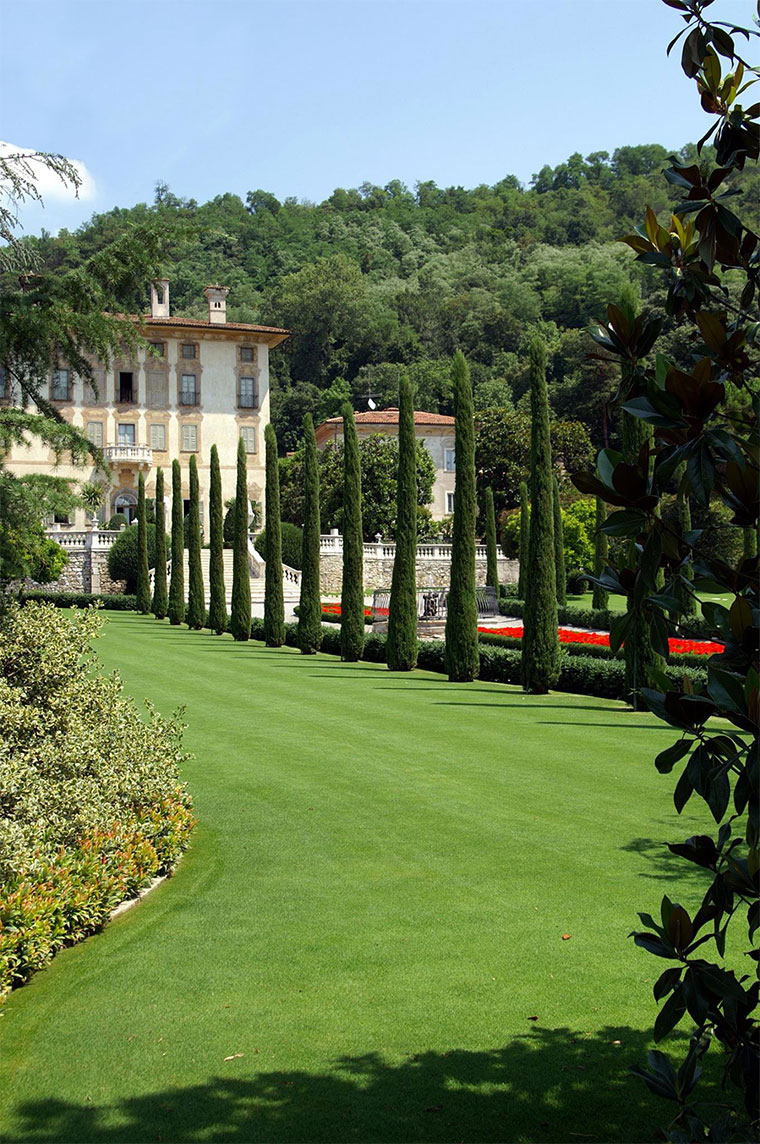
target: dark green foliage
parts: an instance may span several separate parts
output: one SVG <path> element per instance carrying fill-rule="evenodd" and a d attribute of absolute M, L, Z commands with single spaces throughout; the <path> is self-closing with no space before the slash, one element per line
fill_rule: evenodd
<path fill-rule="evenodd" d="M 304 483 L 304 519 L 301 570 L 302 578 L 299 604 L 298 635 L 298 646 L 303 654 L 312 654 L 319 650 L 322 638 L 320 568 L 320 521 L 319 476 L 313 419 L 308 413 L 303 420 L 304 461 L 303 465 Z"/>
<path fill-rule="evenodd" d="M 136 590 L 137 610 L 143 614 L 149 614 L 151 609 L 151 602 L 149 576 L 148 540 L 147 517 L 144 474 L 141 470 L 138 476 L 138 560 Z"/>
<path fill-rule="evenodd" d="M 171 569 L 168 608 L 168 617 L 172 625 L 179 625 L 185 620 L 184 566 L 184 525 L 181 471 L 179 461 L 175 459 L 172 463 L 172 502 Z"/>
<path fill-rule="evenodd" d="M 302 558 L 303 538 L 303 529 L 299 526 L 281 520 L 280 529 L 282 564 L 292 569 L 300 570 Z M 265 529 L 256 535 L 254 546 L 261 556 L 266 560 L 267 533 Z"/>
<path fill-rule="evenodd" d="M 558 624 L 563 625 L 600 631 L 610 631 L 612 625 L 623 614 L 605 609 L 601 610 L 587 609 L 574 606 L 566 606 L 558 609 Z M 708 622 L 697 616 L 685 616 L 679 621 L 677 636 L 689 639 L 710 639 L 712 630 Z M 502 598 L 499 602 L 500 613 L 506 617 L 523 618 L 525 614 L 526 604 L 518 599 Z"/>
<path fill-rule="evenodd" d="M 251 621 L 251 603 L 248 540 L 248 514 L 247 463 L 244 443 L 241 437 L 238 444 L 233 547 L 233 580 L 231 602 L 230 631 L 236 641 L 246 641 L 249 637 Z"/>
<path fill-rule="evenodd" d="M 201 545 L 199 487 L 196 456 L 191 453 L 189 465 L 189 480 L 190 504 L 188 516 L 188 532 L 187 537 L 189 584 L 187 618 L 188 626 L 194 630 L 203 629 L 206 619 L 205 596 L 201 562 Z"/>
<path fill-rule="evenodd" d="M 210 526 L 209 579 L 209 612 L 207 621 L 209 628 L 217 634 L 222 634 L 227 630 L 226 592 L 224 580 L 224 561 L 223 508 L 220 466 L 217 447 L 214 443 L 211 448 L 210 458 L 209 521 Z"/>
<path fill-rule="evenodd" d="M 559 487 L 559 484 L 555 476 L 553 483 L 553 513 L 556 587 L 557 600 L 558 606 L 564 606 L 566 602 L 567 590 L 567 577 L 565 563 L 563 526 Z"/>
<path fill-rule="evenodd" d="M 601 576 L 607 563 L 609 544 L 607 536 L 601 529 L 606 520 L 607 513 L 604 501 L 599 497 L 595 497 L 596 513 L 594 543 L 594 576 L 597 578 Z M 592 605 L 593 609 L 606 609 L 609 601 L 609 592 L 601 585 L 596 582 L 593 586 Z"/>
<path fill-rule="evenodd" d="M 652 670 L 662 666 L 662 657 L 655 653 L 648 619 L 643 615 L 641 594 L 632 591 L 628 593 L 627 620 L 624 644 L 628 700 L 635 710 L 642 706 L 641 689 L 650 683 Z M 625 461 L 631 465 L 636 463 L 642 449 L 652 442 L 652 429 L 643 421 L 624 411 L 621 426 L 622 454 Z M 636 562 L 636 555 L 632 541 L 628 546 L 627 562 L 630 567 Z"/>
<path fill-rule="evenodd" d="M 343 660 L 353 663 L 361 658 L 364 641 L 363 531 L 362 526 L 362 482 L 359 449 L 353 411 L 351 405 L 347 401 L 342 408 L 344 440 L 343 449 L 343 552 L 341 606 L 341 652 Z"/>
<path fill-rule="evenodd" d="M 495 587 L 498 596 L 500 590 L 498 568 L 498 556 L 494 502 L 492 490 L 489 486 L 486 490 L 485 511 L 485 540 L 487 552 L 487 562 L 486 585 Z"/>
<path fill-rule="evenodd" d="M 478 676 L 477 606 L 475 588 L 476 497 L 474 416 L 472 388 L 468 366 L 461 351 L 457 351 L 453 358 L 452 371 L 456 423 L 455 430 L 456 460 L 451 572 L 446 625 L 446 660 L 450 682 L 470 682 Z"/>
<path fill-rule="evenodd" d="M 60 608 L 89 607 L 96 603 L 105 610 L 124 611 L 136 611 L 136 596 L 132 594 L 99 594 L 63 592 L 28 591 L 19 598 L 21 603 L 29 602 L 48 603 Z"/>
<path fill-rule="evenodd" d="M 280 509 L 278 448 L 275 432 L 271 425 L 267 425 L 265 430 L 266 474 L 265 508 L 266 516 L 265 543 L 265 579 L 264 634 L 267 647 L 281 647 L 284 641 L 284 613 L 282 551 Z"/>
<path fill-rule="evenodd" d="M 152 602 L 152 612 L 157 619 L 163 619 L 167 616 L 168 604 L 168 595 L 166 565 L 165 501 L 164 496 L 164 476 L 162 468 L 158 467 L 156 474 L 156 482 L 154 512 L 155 557 L 154 590 Z"/>
<path fill-rule="evenodd" d="M 526 481 L 521 481 L 519 489 L 520 497 L 520 527 L 519 550 L 518 598 L 524 601 L 527 585 L 528 561 L 530 534 L 530 509 L 528 487 Z"/>
<path fill-rule="evenodd" d="M 681 612 L 686 615 L 692 615 L 696 613 L 697 607 L 695 595 L 689 588 L 689 582 L 693 581 L 694 576 L 692 560 L 688 560 L 683 569 L 683 582 L 679 585 L 677 594 L 681 607 Z M 692 518 L 690 502 L 688 493 L 679 490 L 677 501 L 679 525 L 683 534 L 692 531 Z M 685 464 L 678 469 L 676 478 L 679 484 L 685 475 L 686 466 Z"/>
<path fill-rule="evenodd" d="M 113 580 L 125 580 L 127 594 L 136 594 L 139 560 L 138 524 L 134 524 L 121 531 L 109 550 L 107 560 L 109 574 Z M 147 538 L 148 556 L 149 567 L 153 567 L 155 560 L 155 535 L 153 529 L 149 529 Z"/>
<path fill-rule="evenodd" d="M 125 515 L 121 513 L 115 513 L 109 520 L 106 526 L 107 530 L 119 530 L 128 524 L 127 519 Z"/>
<path fill-rule="evenodd" d="M 406 377 L 402 376 L 399 391 L 399 460 L 397 490 L 396 550 L 392 578 L 388 625 L 387 666 L 394 671 L 409 671 L 415 667 L 417 660 L 417 614 L 416 581 L 417 512 L 415 456 L 414 409 L 411 387 Z"/>
<path fill-rule="evenodd" d="M 522 685 L 527 692 L 545 694 L 556 680 L 558 660 L 557 612 L 553 515 L 553 483 L 548 400 L 545 371 L 546 351 L 540 336 L 534 332 L 530 340 L 531 416 L 532 420 L 530 498 L 531 512 L 525 606 L 522 666 Z"/>

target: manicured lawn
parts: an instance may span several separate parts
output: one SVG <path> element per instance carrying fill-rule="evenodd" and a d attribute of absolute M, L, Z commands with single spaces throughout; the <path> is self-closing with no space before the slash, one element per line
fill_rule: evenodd
<path fill-rule="evenodd" d="M 109 669 L 119 665 L 129 691 L 167 711 L 186 705 L 187 746 L 196 756 L 185 768 L 201 825 L 175 877 L 103 932 L 60 957 L 6 1003 L 0 1022 L 0 1139 L 60 1141 L 490 1141 L 647 1140 L 668 1113 L 626 1070 L 645 1053 L 655 1009 L 650 986 L 662 966 L 626 939 L 640 909 L 657 911 L 662 892 L 676 892 L 666 839 L 685 837 L 705 822 L 692 813 L 677 822 L 670 798 L 672 779 L 656 776 L 652 756 L 671 741 L 671 732 L 620 704 L 565 695 L 536 699 L 496 684 L 453 685 L 426 672 L 400 677 L 369 663 L 353 665 L 171 628 L 132 614 L 111 614 L 99 651 Z M 684 890 L 679 870 L 679 895 L 688 906 L 699 898 L 699 871 Z"/>
<path fill-rule="evenodd" d="M 717 593 L 699 592 L 699 599 L 704 602 L 715 602 L 729 608 L 734 598 L 730 593 Z M 592 609 L 592 592 L 575 595 L 567 595 L 567 606 L 588 609 Z M 612 611 L 625 611 L 626 605 L 624 596 L 612 594 L 609 598 L 608 608 Z"/>

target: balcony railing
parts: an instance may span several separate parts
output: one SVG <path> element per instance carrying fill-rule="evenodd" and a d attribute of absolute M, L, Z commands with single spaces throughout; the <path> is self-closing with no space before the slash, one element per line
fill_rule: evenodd
<path fill-rule="evenodd" d="M 147 446 L 123 443 L 104 446 L 103 452 L 106 460 L 112 463 L 131 462 L 148 466 L 152 466 L 152 449 Z"/>

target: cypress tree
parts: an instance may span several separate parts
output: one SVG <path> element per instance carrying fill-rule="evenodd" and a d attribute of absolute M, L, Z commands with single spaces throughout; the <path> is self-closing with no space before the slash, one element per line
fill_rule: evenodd
<path fill-rule="evenodd" d="M 625 688 L 628 701 L 635 709 L 640 708 L 639 691 L 649 683 L 649 668 L 662 666 L 662 659 L 654 650 L 648 623 L 634 597 L 629 595 L 627 610 L 629 621 L 624 643 L 625 674 Z M 642 447 L 648 443 L 651 437 L 651 428 L 641 420 L 624 411 L 621 420 L 620 431 L 623 459 L 630 464 L 636 464 Z"/>
<path fill-rule="evenodd" d="M 743 529 L 743 560 L 750 560 L 758 555 L 758 533 L 755 527 L 748 526 Z"/>
<path fill-rule="evenodd" d="M 155 554 L 154 591 L 152 603 L 152 609 L 154 616 L 158 619 L 166 618 L 168 605 L 166 566 L 166 543 L 165 522 L 164 477 L 162 468 L 158 467 L 156 474 L 155 513 Z"/>
<path fill-rule="evenodd" d="M 265 519 L 265 577 L 264 636 L 267 647 L 281 647 L 285 639 L 280 504 L 278 446 L 274 428 L 269 423 L 265 430 L 266 468 Z"/>
<path fill-rule="evenodd" d="M 196 457 L 192 453 L 189 464 L 189 485 L 190 501 L 188 519 L 188 537 L 187 541 L 189 572 L 189 584 L 187 622 L 191 630 L 199 630 L 203 628 L 206 619 L 204 586 L 201 563 L 201 550 L 199 484 Z"/>
<path fill-rule="evenodd" d="M 233 576 L 230 629 L 234 639 L 241 642 L 250 639 L 251 617 L 251 604 L 248 541 L 248 513 L 247 466 L 244 442 L 241 437 L 238 442 L 236 490 L 234 516 L 233 562 Z"/>
<path fill-rule="evenodd" d="M 185 615 L 184 580 L 184 519 L 180 463 L 175 459 L 172 463 L 172 512 L 171 557 L 172 563 L 169 594 L 168 614 L 171 625 L 178 625 L 184 621 Z"/>
<path fill-rule="evenodd" d="M 487 555 L 487 561 L 486 584 L 495 588 L 498 596 L 499 592 L 498 561 L 494 499 L 492 489 L 488 487 L 485 493 L 485 536 Z"/>
<path fill-rule="evenodd" d="M 605 523 L 607 514 L 605 503 L 601 498 L 596 497 L 596 514 L 595 523 L 596 529 L 594 539 L 594 574 L 597 578 L 601 576 L 607 564 L 609 544 L 607 535 L 601 531 L 601 526 Z M 593 584 L 592 607 L 596 609 L 607 609 L 609 601 L 609 592 L 599 584 Z"/>
<path fill-rule="evenodd" d="M 226 593 L 224 579 L 224 563 L 223 506 L 220 467 L 217 446 L 212 444 L 210 459 L 210 479 L 209 502 L 210 521 L 209 584 L 210 593 L 208 625 L 216 634 L 223 634 L 227 627 Z"/>
<path fill-rule="evenodd" d="M 553 510 L 556 586 L 557 606 L 565 606 L 567 598 L 567 583 L 564 550 L 564 537 L 558 480 L 555 476 L 553 483 Z"/>
<path fill-rule="evenodd" d="M 319 478 L 315 435 L 312 416 L 306 413 L 303 421 L 304 431 L 304 519 L 302 549 L 301 587 L 297 639 L 302 654 L 313 654 L 318 651 L 322 640 L 320 568 L 320 527 Z"/>
<path fill-rule="evenodd" d="M 149 579 L 149 567 L 147 543 L 147 529 L 145 488 L 144 475 L 141 471 L 138 476 L 138 564 L 137 571 L 136 604 L 137 610 L 142 614 L 149 614 L 151 610 L 151 599 Z"/>
<path fill-rule="evenodd" d="M 528 488 L 527 483 L 523 481 L 520 484 L 520 520 L 519 553 L 518 598 L 524 601 L 526 597 L 530 526 L 530 512 Z"/>
<path fill-rule="evenodd" d="M 553 513 L 553 482 L 548 395 L 545 373 L 546 351 L 540 336 L 534 333 L 529 341 L 531 413 L 531 470 L 530 479 L 531 513 L 521 666 L 523 689 L 538 694 L 547 693 L 556 675 L 558 659 L 558 642 Z"/>
<path fill-rule="evenodd" d="M 676 470 L 676 477 L 678 484 L 677 507 L 679 524 L 683 532 L 688 532 L 692 530 L 691 510 L 688 495 L 680 487 L 682 478 L 685 474 L 686 465 L 685 463 Z M 694 595 L 684 585 L 680 585 L 677 594 L 681 604 L 681 614 L 688 615 L 696 613 L 697 605 Z M 692 581 L 694 576 L 692 563 L 690 559 L 682 571 L 686 579 Z"/>
<path fill-rule="evenodd" d="M 343 449 L 343 551 L 341 613 L 341 658 L 349 663 L 360 660 L 364 645 L 363 530 L 362 526 L 361 469 L 358 441 L 352 407 L 347 401 L 342 408 L 344 444 Z"/>
<path fill-rule="evenodd" d="M 461 351 L 457 351 L 453 360 L 452 371 L 455 411 L 455 483 L 451 570 L 446 627 L 446 665 L 450 682 L 470 682 L 477 677 L 479 665 L 475 563 L 476 495 L 474 410 L 472 388 L 468 366 Z"/>
<path fill-rule="evenodd" d="M 402 375 L 399 388 L 399 459 L 397 485 L 396 551 L 392 577 L 386 649 L 388 669 L 396 671 L 410 671 L 417 665 L 417 612 L 416 579 L 417 517 L 416 450 L 413 397 L 408 377 Z"/>

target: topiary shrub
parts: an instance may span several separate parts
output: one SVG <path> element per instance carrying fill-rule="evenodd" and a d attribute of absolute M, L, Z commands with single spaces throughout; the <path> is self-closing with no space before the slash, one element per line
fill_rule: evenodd
<path fill-rule="evenodd" d="M 281 524 L 282 563 L 296 570 L 300 570 L 303 538 L 303 531 L 300 526 L 284 521 Z M 264 530 L 255 537 L 254 546 L 261 556 L 265 558 L 266 554 L 266 530 Z"/>
<path fill-rule="evenodd" d="M 117 675 L 99 675 L 90 642 L 103 622 L 93 608 L 68 616 L 50 605 L 12 605 L 0 619 L 0 871 L 0 994 L 23 982 L 62 948 L 103 926 L 114 907 L 174 865 L 187 844 L 193 824 L 190 799 L 180 781 L 179 765 L 184 761 L 181 723 L 150 711 L 147 721 L 124 694 Z"/>
<path fill-rule="evenodd" d="M 126 527 L 115 540 L 108 553 L 108 569 L 111 579 L 126 581 L 126 594 L 136 593 L 139 556 L 138 547 L 138 524 Z M 148 529 L 147 541 L 149 569 L 155 567 L 155 534 L 154 529 Z"/>
<path fill-rule="evenodd" d="M 127 526 L 128 522 L 126 516 L 120 513 L 115 513 L 109 520 L 106 526 L 108 530 L 120 530 L 122 527 Z"/>

